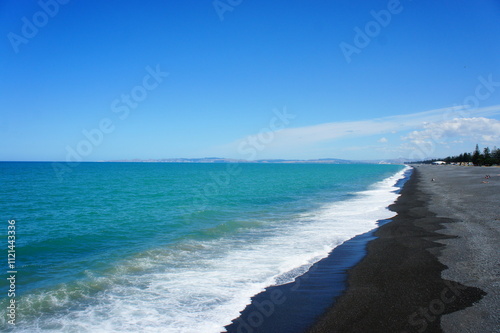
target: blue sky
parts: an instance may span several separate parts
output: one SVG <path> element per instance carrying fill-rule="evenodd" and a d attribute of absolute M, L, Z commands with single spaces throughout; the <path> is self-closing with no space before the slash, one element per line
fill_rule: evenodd
<path fill-rule="evenodd" d="M 0 160 L 46 161 L 134 159 L 219 156 L 244 159 L 275 158 L 335 158 L 358 159 L 423 158 L 473 151 L 475 144 L 500 147 L 500 2 L 493 0 L 474 2 L 462 0 L 436 1 L 426 0 L 376 1 L 347 0 L 229 1 L 108 1 L 46 0 L 27 2 L 10 0 L 0 3 Z"/>

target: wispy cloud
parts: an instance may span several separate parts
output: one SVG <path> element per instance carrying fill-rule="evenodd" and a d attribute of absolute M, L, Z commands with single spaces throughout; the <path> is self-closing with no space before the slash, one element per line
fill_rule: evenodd
<path fill-rule="evenodd" d="M 376 135 L 383 135 L 382 139 L 373 139 L 385 144 L 389 141 L 386 136 L 398 134 L 403 138 L 410 138 L 407 133 L 412 131 L 416 141 L 421 131 L 420 136 L 432 135 L 431 131 L 438 131 L 438 127 L 434 128 L 431 124 L 447 124 L 452 127 L 453 119 L 467 117 L 486 117 L 500 114 L 500 104 L 489 107 L 467 110 L 466 106 L 457 106 L 426 111 L 365 120 L 346 122 L 332 122 L 310 126 L 281 129 L 275 132 L 273 141 L 266 146 L 265 150 L 261 152 L 257 158 L 267 158 L 273 156 L 282 156 L 293 152 L 295 156 L 300 152 L 305 152 L 314 150 L 341 139 L 350 139 L 368 137 Z M 259 134 L 252 134 L 222 146 L 214 147 L 213 151 L 220 154 L 237 157 L 238 147 L 241 143 Z M 394 145 L 402 143 L 390 140 Z"/>

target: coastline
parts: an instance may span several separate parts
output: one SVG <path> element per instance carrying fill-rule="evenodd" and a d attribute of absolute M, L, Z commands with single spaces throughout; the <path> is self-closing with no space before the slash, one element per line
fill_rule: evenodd
<path fill-rule="evenodd" d="M 346 271 L 361 261 L 366 254 L 366 244 L 376 238 L 374 234 L 377 228 L 346 241 L 331 251 L 329 255 L 316 263 L 304 274 L 296 278 L 294 282 L 281 285 L 267 287 L 265 291 L 253 296 L 251 302 L 231 324 L 225 327 L 227 333 L 300 333 L 306 331 L 324 311 L 330 307 L 340 295 L 345 292 L 347 279 Z M 379 226 L 390 221 L 390 220 L 379 221 Z"/>
<path fill-rule="evenodd" d="M 344 293 L 347 287 L 347 271 L 360 262 L 367 253 L 366 248 L 368 243 L 377 237 L 373 236 L 380 226 L 389 223 L 391 219 L 377 220 L 377 226 L 373 229 L 347 240 L 333 249 L 327 256 L 311 266 L 308 271 L 296 278 L 294 282 L 268 287 L 263 291 L 253 296 L 250 302 L 237 318 L 233 319 L 231 324 L 225 326 L 225 332 L 232 333 L 254 332 L 265 333 L 303 333 L 329 308 L 333 305 L 336 299 Z M 409 180 L 412 170 L 408 168 L 404 172 L 403 177 L 395 183 L 393 192 L 400 193 L 405 183 Z"/>
<path fill-rule="evenodd" d="M 375 234 L 378 238 L 368 244 L 367 254 L 359 264 L 349 270 L 348 288 L 332 307 L 322 315 L 307 333 L 345 332 L 498 332 L 498 311 L 499 303 L 498 280 L 498 259 L 494 255 L 499 234 L 497 206 L 500 189 L 500 169 L 450 166 L 416 166 L 411 178 L 405 185 L 398 200 L 389 208 L 397 213 L 392 222 L 379 227 Z M 484 184 L 484 177 L 489 172 L 492 177 Z"/>

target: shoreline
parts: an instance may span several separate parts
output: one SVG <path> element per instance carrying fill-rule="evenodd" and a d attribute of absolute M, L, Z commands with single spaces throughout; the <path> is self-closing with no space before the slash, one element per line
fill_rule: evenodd
<path fill-rule="evenodd" d="M 367 244 L 375 238 L 374 234 L 381 225 L 391 222 L 391 219 L 377 220 L 377 226 L 373 229 L 345 241 L 333 249 L 328 255 L 311 266 L 308 271 L 296 278 L 294 282 L 268 287 L 263 291 L 251 297 L 251 302 L 240 312 L 240 316 L 232 320 L 232 324 L 225 325 L 226 333 L 300 333 L 304 332 L 329 308 L 334 304 L 335 300 L 345 292 L 347 287 L 347 271 L 359 263 L 366 255 Z M 399 179 L 394 185 L 396 193 L 400 193 L 404 185 L 410 178 L 412 170 L 408 169 L 404 173 L 403 178 Z"/>
<path fill-rule="evenodd" d="M 328 256 L 315 263 L 307 272 L 296 278 L 294 282 L 268 287 L 263 291 L 251 298 L 251 304 L 247 305 L 238 318 L 233 319 L 232 323 L 225 327 L 227 333 L 301 333 L 306 331 L 324 311 L 330 307 L 345 291 L 347 287 L 347 270 L 360 262 L 366 254 L 366 245 L 375 238 L 375 228 L 369 232 L 356 236 L 333 249 Z M 390 222 L 390 220 L 381 220 L 378 225 Z"/>
<path fill-rule="evenodd" d="M 500 190 L 500 168 L 490 168 L 447 166 L 420 166 L 414 166 L 412 175 L 405 183 L 396 202 L 388 208 L 397 214 L 387 223 L 379 220 L 379 226 L 371 231 L 348 240 L 336 248 L 325 258 L 313 265 L 310 270 L 290 284 L 270 287 L 252 298 L 252 303 L 226 328 L 229 333 L 305 332 L 310 333 L 355 332 L 499 332 L 500 300 L 498 250 L 500 212 L 497 212 Z M 309 324 L 304 326 L 304 318 L 309 316 Z M 490 174 L 491 178 L 484 179 L 485 174 Z"/>
<path fill-rule="evenodd" d="M 357 265 L 349 270 L 348 287 L 346 291 L 330 309 L 322 315 L 307 333 L 340 332 L 493 332 L 498 330 L 498 287 L 498 263 L 494 255 L 498 237 L 498 224 L 494 224 L 498 199 L 500 188 L 500 169 L 463 167 L 417 166 L 411 178 L 405 185 L 396 203 L 389 208 L 398 214 L 391 222 L 379 228 L 375 234 L 378 238 L 368 244 L 368 255 Z M 488 183 L 483 183 L 484 173 L 495 173 Z M 479 203 L 488 202 L 488 209 Z"/>

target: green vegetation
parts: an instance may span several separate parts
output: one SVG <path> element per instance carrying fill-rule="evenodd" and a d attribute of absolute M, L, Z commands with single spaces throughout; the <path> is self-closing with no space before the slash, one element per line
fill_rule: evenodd
<path fill-rule="evenodd" d="M 485 147 L 481 153 L 478 145 L 476 145 L 474 152 L 470 153 L 466 152 L 457 156 L 450 156 L 442 159 L 438 159 L 426 160 L 418 163 L 429 164 L 436 161 L 444 161 L 447 163 L 471 163 L 476 166 L 483 166 L 500 165 L 500 149 L 495 147 L 491 150 L 489 147 Z"/>

